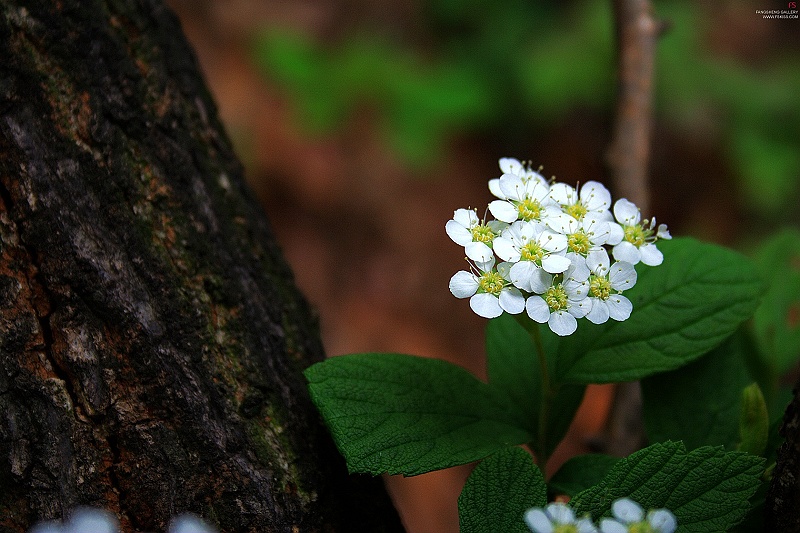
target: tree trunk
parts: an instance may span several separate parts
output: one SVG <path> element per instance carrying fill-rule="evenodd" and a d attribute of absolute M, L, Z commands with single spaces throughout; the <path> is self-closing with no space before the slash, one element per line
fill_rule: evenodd
<path fill-rule="evenodd" d="M 171 516 L 187 511 L 198 513 L 225 532 L 402 531 L 401 525 L 378 479 L 350 477 L 308 397 L 301 369 L 324 357 L 314 317 L 295 287 L 262 212 L 244 185 L 242 173 L 176 18 L 159 0 L 0 0 L 0 421 L 0 531 L 24 531 L 40 519 L 60 518 L 76 505 L 100 506 L 116 513 L 124 530 L 164 530 Z"/>

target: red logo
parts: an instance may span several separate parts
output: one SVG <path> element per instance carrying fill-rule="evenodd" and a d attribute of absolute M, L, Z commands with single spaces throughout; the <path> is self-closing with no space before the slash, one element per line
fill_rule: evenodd
<path fill-rule="evenodd" d="M 797 2 L 795 1 L 792 1 L 788 2 L 788 8 L 792 9 L 796 9 L 797 7 Z"/>

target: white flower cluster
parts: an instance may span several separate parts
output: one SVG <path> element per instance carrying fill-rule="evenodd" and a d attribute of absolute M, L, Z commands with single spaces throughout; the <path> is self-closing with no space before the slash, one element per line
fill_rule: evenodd
<path fill-rule="evenodd" d="M 543 508 L 533 508 L 528 510 L 524 517 L 526 524 L 533 533 L 628 533 L 633 531 L 647 533 L 673 533 L 677 527 L 677 521 L 673 513 L 666 509 L 651 510 L 646 514 L 639 504 L 628 498 L 621 498 L 614 502 L 611 509 L 613 518 L 603 518 L 598 529 L 589 518 L 576 518 L 574 512 L 568 505 L 561 503 L 552 503 Z"/>
<path fill-rule="evenodd" d="M 68 519 L 63 522 L 56 520 L 39 522 L 28 533 L 119 533 L 119 523 L 116 517 L 108 511 L 89 507 L 78 507 L 72 511 Z M 195 515 L 188 513 L 172 519 L 169 526 L 168 533 L 216 533 L 216 529 L 211 526 Z"/>
<path fill-rule="evenodd" d="M 506 312 L 516 315 L 525 311 L 532 320 L 547 324 L 558 335 L 571 335 L 577 328 L 577 319 L 584 317 L 594 323 L 604 323 L 610 318 L 621 322 L 630 316 L 633 304 L 621 293 L 636 284 L 635 263 L 658 266 L 664 258 L 654 243 L 659 239 L 671 239 L 665 225 L 656 226 L 655 219 L 643 221 L 636 205 L 623 198 L 612 205 L 610 192 L 600 182 L 588 181 L 578 191 L 567 184 L 549 182 L 540 174 L 516 159 L 504 158 L 499 161 L 502 177 L 489 181 L 489 190 L 498 198 L 487 206 L 494 220 L 481 219 L 475 210 L 458 209 L 446 224 L 446 232 L 454 242 L 464 247 L 466 256 L 471 266 L 470 271 L 459 271 L 450 280 L 450 291 L 458 298 L 470 298 L 470 307 L 483 318 L 494 318 Z"/>

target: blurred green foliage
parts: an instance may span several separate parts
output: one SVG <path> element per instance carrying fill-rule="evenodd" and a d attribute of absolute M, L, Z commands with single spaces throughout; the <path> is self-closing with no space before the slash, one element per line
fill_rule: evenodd
<path fill-rule="evenodd" d="M 265 73 L 289 92 L 307 129 L 324 132 L 340 125 L 354 113 L 368 111 L 379 118 L 388 142 L 409 164 L 426 165 L 444 153 L 444 143 L 453 135 L 489 132 L 508 139 L 521 132 L 547 127 L 573 109 L 582 108 L 610 116 L 615 88 L 613 26 L 609 0 L 593 0 L 563 4 L 522 0 L 428 0 L 422 32 L 431 37 L 423 49 L 395 42 L 373 31 L 350 34 L 336 44 L 320 43 L 291 31 L 268 30 L 258 37 L 254 46 L 256 60 Z M 768 218 L 781 221 L 780 212 L 796 202 L 800 172 L 800 100 L 793 93 L 800 85 L 800 60 L 788 50 L 756 69 L 731 58 L 714 57 L 706 48 L 707 30 L 715 24 L 714 11 L 690 0 L 654 0 L 657 16 L 671 23 L 659 44 L 657 61 L 656 104 L 659 121 L 687 136 L 710 124 L 752 207 Z M 761 22 L 745 4 L 755 24 Z"/>

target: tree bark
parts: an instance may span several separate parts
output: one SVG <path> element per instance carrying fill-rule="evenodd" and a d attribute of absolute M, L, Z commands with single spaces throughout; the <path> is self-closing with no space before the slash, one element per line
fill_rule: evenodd
<path fill-rule="evenodd" d="M 313 314 L 295 287 L 263 213 L 252 198 L 176 18 L 159 0 L 2 0 L 0 28 L 0 531 L 24 531 L 40 519 L 60 518 L 76 505 L 94 505 L 116 512 L 123 530 L 164 530 L 171 516 L 187 511 L 198 513 L 225 532 L 402 531 L 398 518 L 378 479 L 350 477 L 309 399 L 301 370 L 324 356 Z"/>

